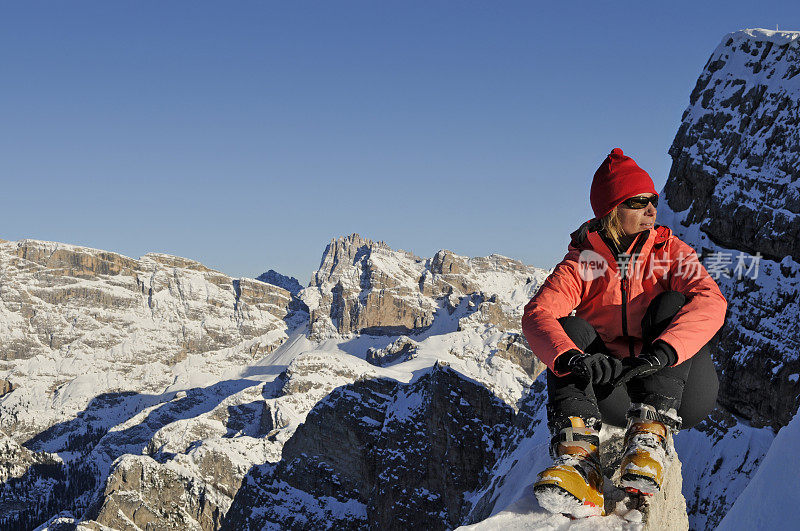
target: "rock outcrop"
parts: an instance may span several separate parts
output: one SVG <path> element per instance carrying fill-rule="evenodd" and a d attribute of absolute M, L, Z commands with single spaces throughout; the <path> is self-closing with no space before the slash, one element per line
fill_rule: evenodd
<path fill-rule="evenodd" d="M 434 302 L 418 296 L 418 280 L 424 269 L 424 261 L 407 252 L 393 251 L 383 242 L 373 242 L 354 234 L 345 238 L 339 238 L 327 246 L 319 268 L 312 277 L 311 284 L 302 294 L 303 301 L 309 306 L 312 335 L 319 338 L 330 337 L 332 333 L 347 334 L 354 332 L 400 334 L 426 328 L 432 324 L 436 306 Z"/>
<path fill-rule="evenodd" d="M 396 341 L 384 348 L 368 348 L 366 355 L 366 361 L 377 366 L 387 366 L 397 362 L 407 361 L 414 358 L 416 355 L 418 345 L 417 342 L 405 336 L 400 336 Z"/>
<path fill-rule="evenodd" d="M 140 529 L 164 529 L 187 530 L 218 529 L 222 514 L 213 497 L 207 494 L 205 485 L 178 467 L 164 467 L 148 457 L 126 456 L 115 468 L 106 485 L 103 504 L 94 522 L 112 529 L 128 531 L 136 531 Z"/>
<path fill-rule="evenodd" d="M 715 356 L 721 379 L 719 401 L 724 407 L 758 425 L 769 425 L 776 429 L 788 423 L 800 405 L 800 334 L 797 326 L 800 310 L 800 132 L 800 32 L 780 32 L 764 30 L 745 30 L 727 35 L 709 59 L 691 95 L 691 99 L 669 153 L 674 160 L 663 192 L 668 208 L 659 208 L 659 218 L 698 251 L 708 269 L 710 264 L 719 272 L 718 282 L 729 302 L 729 317 L 720 334 Z"/>
<path fill-rule="evenodd" d="M 15 387 L 9 380 L 4 379 L 0 379 L 0 398 L 7 394 L 11 392 Z"/>

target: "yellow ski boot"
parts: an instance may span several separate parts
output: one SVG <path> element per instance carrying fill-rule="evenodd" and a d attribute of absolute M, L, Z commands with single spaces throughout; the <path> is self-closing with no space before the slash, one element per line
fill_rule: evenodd
<path fill-rule="evenodd" d="M 681 421 L 674 409 L 664 412 L 659 412 L 652 406 L 644 404 L 633 404 L 628 413 L 629 420 L 625 438 L 625 453 L 621 463 L 620 480 L 622 488 L 632 494 L 652 496 L 661 490 L 666 469 L 669 464 L 674 450 L 672 443 L 672 432 L 680 428 Z"/>
<path fill-rule="evenodd" d="M 603 485 L 604 481 L 599 459 L 599 434 L 597 430 L 587 427 L 580 417 L 569 417 L 570 426 L 561 430 L 553 439 L 551 446 L 551 454 L 555 458 L 552 466 L 539 473 L 538 480 L 534 485 L 534 492 L 541 507 L 552 513 L 562 513 L 574 517 L 583 517 L 604 515 Z"/>

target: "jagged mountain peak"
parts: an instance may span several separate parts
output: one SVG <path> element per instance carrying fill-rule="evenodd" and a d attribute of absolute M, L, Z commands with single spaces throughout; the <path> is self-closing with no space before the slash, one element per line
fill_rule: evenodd
<path fill-rule="evenodd" d="M 345 246 L 354 246 L 359 247 L 363 245 L 370 246 L 378 246 L 389 247 L 384 241 L 380 240 L 376 241 L 371 239 L 362 237 L 357 233 L 350 233 L 352 234 L 340 236 L 331 240 L 331 245 L 339 244 Z"/>
<path fill-rule="evenodd" d="M 313 274 L 312 284 L 323 282 L 325 277 L 333 275 L 337 267 L 350 265 L 367 259 L 373 254 L 391 254 L 401 256 L 405 259 L 413 261 L 419 261 L 418 257 L 409 252 L 391 249 L 385 241 L 376 241 L 366 238 L 362 238 L 357 232 L 347 236 L 342 236 L 330 242 L 324 250 L 318 270 Z"/>
<path fill-rule="evenodd" d="M 387 243 L 381 240 L 376 241 L 368 238 L 364 238 L 355 232 L 351 234 L 332 239 L 323 253 L 320 269 L 322 268 L 329 256 L 334 260 L 340 259 L 342 256 L 351 257 L 368 252 L 379 250 L 391 251 L 392 250 Z"/>
<path fill-rule="evenodd" d="M 319 270 L 314 273 L 309 287 L 303 290 L 300 296 L 310 310 L 312 337 L 319 339 L 354 333 L 364 333 L 396 335 L 421 333 L 432 326 L 441 309 L 451 315 L 462 298 L 477 297 L 471 304 L 482 309 L 476 316 L 477 322 L 494 324 L 507 331 L 519 330 L 522 306 L 546 276 L 546 271 L 497 254 L 486 257 L 468 258 L 442 249 L 429 259 L 421 258 L 407 251 L 393 249 L 384 242 L 374 243 L 355 234 L 336 240 L 326 248 Z"/>

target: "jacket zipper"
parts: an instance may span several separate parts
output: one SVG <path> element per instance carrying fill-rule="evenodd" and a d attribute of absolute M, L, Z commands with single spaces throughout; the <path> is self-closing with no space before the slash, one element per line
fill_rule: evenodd
<path fill-rule="evenodd" d="M 623 320 L 623 329 L 624 335 L 628 338 L 629 346 L 629 353 L 630 357 L 634 357 L 634 338 L 628 336 L 627 325 L 627 310 L 626 306 L 627 300 L 627 289 L 629 286 L 629 282 L 627 273 L 627 269 L 632 268 L 638 260 L 638 255 L 643 247 L 647 239 L 640 236 L 632 251 L 631 256 L 626 267 L 626 274 L 623 279 L 622 290 L 623 304 L 622 302 Z"/>
<path fill-rule="evenodd" d="M 627 322 L 627 303 L 629 282 L 628 277 L 628 270 L 631 266 L 632 259 L 629 259 L 624 268 L 619 268 L 621 276 L 621 294 L 622 302 L 621 306 L 622 316 L 622 325 L 623 337 L 628 340 L 629 352 L 630 357 L 634 357 L 634 338 L 630 337 L 628 333 Z M 636 257 L 645 243 L 647 238 L 643 238 L 639 236 L 633 249 L 631 254 L 631 258 Z M 622 253 L 618 251 L 615 245 L 606 242 L 614 255 L 615 259 L 619 266 L 618 255 Z"/>
<path fill-rule="evenodd" d="M 627 292 L 626 288 L 629 286 L 629 282 L 628 278 L 624 278 L 622 282 L 622 295 L 623 299 L 622 306 L 623 317 L 622 315 L 623 332 L 624 336 L 628 341 L 629 355 L 632 359 L 634 356 L 634 338 L 629 335 L 627 327 Z"/>
<path fill-rule="evenodd" d="M 622 302 L 621 306 L 622 314 L 622 322 L 623 336 L 629 340 L 629 346 L 630 356 L 633 357 L 633 344 L 629 337 L 628 333 L 627 324 L 627 289 L 628 279 L 626 273 L 623 273 L 623 276 L 621 280 L 621 288 Z"/>

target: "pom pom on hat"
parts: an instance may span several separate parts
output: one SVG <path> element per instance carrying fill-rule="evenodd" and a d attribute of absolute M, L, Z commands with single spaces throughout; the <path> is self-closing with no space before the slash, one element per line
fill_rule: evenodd
<path fill-rule="evenodd" d="M 590 202 L 596 218 L 600 219 L 608 214 L 623 201 L 631 197 L 642 194 L 658 194 L 655 190 L 654 184 L 649 174 L 640 168 L 633 159 L 623 154 L 622 148 L 614 148 L 595 172 L 590 191 Z"/>

